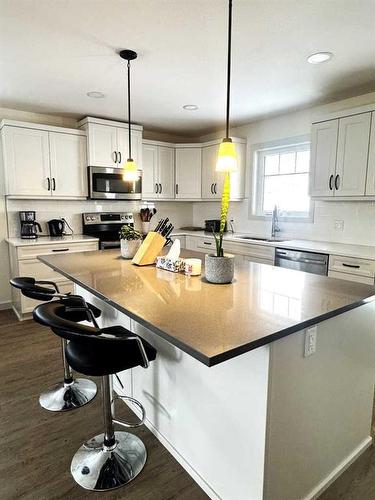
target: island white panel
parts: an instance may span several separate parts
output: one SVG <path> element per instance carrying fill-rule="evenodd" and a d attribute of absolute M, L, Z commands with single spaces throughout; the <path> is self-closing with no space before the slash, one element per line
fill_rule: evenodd
<path fill-rule="evenodd" d="M 157 357 L 147 370 L 140 368 L 133 369 L 133 396 L 145 405 L 147 416 L 147 425 L 161 440 L 211 498 L 221 498 L 227 500 L 263 499 L 263 483 L 267 403 L 269 347 L 265 346 L 209 368 L 132 320 L 133 330 L 157 348 Z M 196 335 L 205 335 L 204 331 Z"/>

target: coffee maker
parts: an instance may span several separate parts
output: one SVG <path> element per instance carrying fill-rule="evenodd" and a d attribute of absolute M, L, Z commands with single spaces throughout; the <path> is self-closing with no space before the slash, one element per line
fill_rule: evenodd
<path fill-rule="evenodd" d="M 35 239 L 39 236 L 37 231 L 42 232 L 41 226 L 35 219 L 35 211 L 20 211 L 19 213 L 21 228 L 21 235 L 20 233 L 22 239 Z"/>

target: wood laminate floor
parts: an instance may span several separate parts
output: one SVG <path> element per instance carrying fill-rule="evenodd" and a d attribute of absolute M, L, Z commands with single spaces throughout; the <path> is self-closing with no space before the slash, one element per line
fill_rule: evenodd
<path fill-rule="evenodd" d="M 77 486 L 70 474 L 70 461 L 77 448 L 88 438 L 102 432 L 101 398 L 99 393 L 92 403 L 76 411 L 65 413 L 50 413 L 40 408 L 38 402 L 39 393 L 61 378 L 60 341 L 49 330 L 38 325 L 32 321 L 18 322 L 12 312 L 0 310 L 0 500 L 20 499 L 39 500 L 65 499 L 70 500 L 92 498 L 138 500 L 208 500 L 207 496 L 167 451 L 146 428 L 135 430 L 145 443 L 148 450 L 148 461 L 142 473 L 135 480 L 124 487 L 109 493 L 95 493 L 84 490 Z M 319 500 L 375 500 L 375 450 L 372 446 L 321 496 Z M 119 417 L 127 417 L 125 405 Z"/>

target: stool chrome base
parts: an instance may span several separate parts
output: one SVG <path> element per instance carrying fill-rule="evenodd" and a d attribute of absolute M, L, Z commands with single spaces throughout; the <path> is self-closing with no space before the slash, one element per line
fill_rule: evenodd
<path fill-rule="evenodd" d="M 133 434 L 125 432 L 115 432 L 116 444 L 110 448 L 103 445 L 104 439 L 104 434 L 98 435 L 80 447 L 74 456 L 71 465 L 71 472 L 76 482 L 82 487 L 89 490 L 100 491 L 104 491 L 118 488 L 126 484 L 136 477 L 142 470 L 145 464 L 147 456 L 147 452 L 142 440 Z"/>
<path fill-rule="evenodd" d="M 39 398 L 39 403 L 44 409 L 55 412 L 62 411 L 67 411 L 82 407 L 83 406 L 93 400 L 97 392 L 97 387 L 95 383 L 88 379 L 76 378 L 71 384 L 61 383 L 58 384 L 52 388 L 42 393 Z"/>

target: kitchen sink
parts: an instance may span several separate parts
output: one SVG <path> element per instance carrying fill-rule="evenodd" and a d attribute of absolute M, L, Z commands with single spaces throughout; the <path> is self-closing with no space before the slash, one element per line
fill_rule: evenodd
<path fill-rule="evenodd" d="M 288 241 L 284 239 L 272 238 L 255 237 L 247 235 L 235 235 L 234 238 L 237 239 L 241 239 L 257 241 L 272 242 L 279 242 Z"/>

